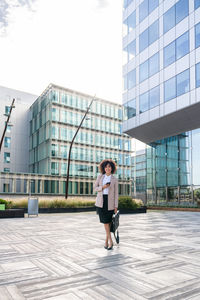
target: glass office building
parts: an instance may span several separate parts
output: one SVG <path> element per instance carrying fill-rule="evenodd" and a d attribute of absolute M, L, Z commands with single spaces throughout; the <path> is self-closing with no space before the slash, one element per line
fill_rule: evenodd
<path fill-rule="evenodd" d="M 122 134 L 122 106 L 117 104 L 100 99 L 96 99 L 93 103 L 90 110 L 79 131 L 74 142 L 71 154 L 69 194 L 93 194 L 93 184 L 99 172 L 98 167 L 100 161 L 106 158 L 111 158 L 116 161 L 118 168 L 116 176 L 118 177 L 120 184 L 120 194 L 130 194 L 131 162 L 130 164 L 131 144 L 131 138 L 126 134 Z M 70 144 L 75 133 L 93 97 L 55 85 L 49 85 L 42 95 L 37 99 L 31 107 L 29 147 L 30 147 L 30 173 L 53 175 L 56 176 L 66 176 L 67 172 L 67 163 Z M 43 188 L 45 192 L 58 192 L 58 182 L 48 181 Z M 63 181 L 62 186 L 59 190 L 63 194 L 65 190 L 65 181 Z"/>
<path fill-rule="evenodd" d="M 169 1 L 157 0 L 142 0 L 138 1 L 132 0 L 125 0 L 123 10 L 123 53 L 124 57 L 123 70 L 124 89 L 123 94 L 124 115 L 123 132 L 147 144 L 146 148 L 143 154 L 136 155 L 132 160 L 134 168 L 132 175 L 134 179 L 133 189 L 135 193 L 145 192 L 147 201 L 151 202 L 189 199 L 194 201 L 194 190 L 200 186 L 199 171 L 199 157 L 198 157 L 200 141 L 199 131 L 200 125 L 199 113 L 200 109 L 200 1 L 178 0 Z"/>

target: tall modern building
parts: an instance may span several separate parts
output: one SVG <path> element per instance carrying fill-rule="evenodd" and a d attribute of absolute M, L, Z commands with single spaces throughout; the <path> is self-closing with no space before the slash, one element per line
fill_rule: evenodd
<path fill-rule="evenodd" d="M 15 108 L 13 109 L 11 117 L 12 127 L 9 126 L 5 136 L 4 142 L 1 153 L 0 170 L 0 193 L 23 194 L 31 193 L 34 194 L 54 194 L 61 195 L 65 194 L 65 188 L 69 148 L 73 137 L 92 99 L 92 96 L 52 84 L 50 84 L 40 97 L 6 88 L 0 87 L 0 101 L 1 126 L 0 134 L 2 135 L 6 119 L 3 115 L 8 113 L 12 102 L 12 98 L 16 98 Z M 117 162 L 118 167 L 116 176 L 119 178 L 119 194 L 130 194 L 131 190 L 131 137 L 122 133 L 122 105 L 96 98 L 81 127 L 72 147 L 70 170 L 69 194 L 74 195 L 93 195 L 93 185 L 99 172 L 98 167 L 100 161 L 106 158 L 111 158 Z"/>
<path fill-rule="evenodd" d="M 13 108 L 10 120 L 10 125 L 8 125 L 1 151 L 0 156 L 0 172 L 28 172 L 29 168 L 29 145 L 28 141 L 29 137 L 29 109 L 32 104 L 37 98 L 38 96 L 28 93 L 4 87 L 0 86 L 0 139 L 1 139 L 5 126 L 7 118 L 13 98 L 15 98 L 15 108 Z"/>
<path fill-rule="evenodd" d="M 97 98 L 93 103 L 87 117 L 77 135 L 72 148 L 70 168 L 70 177 L 69 194 L 91 194 L 93 191 L 93 182 L 99 172 L 98 167 L 100 161 L 106 158 L 112 158 L 117 162 L 118 166 L 117 175 L 120 182 L 120 194 L 130 194 L 130 188 L 131 166 L 130 162 L 131 144 L 131 138 L 127 135 L 122 133 L 122 106 L 114 103 Z M 29 170 L 31 173 L 52 175 L 59 176 L 66 176 L 67 172 L 67 163 L 70 144 L 87 108 L 92 100 L 91 96 L 55 85 L 51 84 L 33 104 L 30 109 L 31 114 L 30 121 L 30 135 L 29 139 L 30 151 L 30 166 Z M 49 193 L 52 189 L 51 185 L 45 184 L 45 191 Z M 65 180 L 63 180 L 61 189 L 63 193 L 65 189 Z M 54 182 L 55 192 L 58 191 L 58 182 Z"/>
<path fill-rule="evenodd" d="M 143 166 L 143 172 L 134 171 L 136 176 L 134 180 L 137 193 L 137 182 L 139 183 L 138 190 L 146 184 L 145 194 L 148 201 L 169 201 L 169 199 L 194 199 L 193 191 L 199 187 L 200 183 L 199 168 L 200 164 L 198 155 L 200 148 L 200 138 L 199 134 L 200 122 L 199 114 L 200 110 L 200 1 L 194 0 L 165 1 L 161 0 L 143 0 L 139 1 L 128 0 L 124 2 L 123 19 L 123 40 L 124 62 L 123 68 L 124 88 L 123 98 L 124 112 L 123 132 L 127 133 L 148 145 L 145 150 L 145 160 L 137 163 L 140 155 L 134 160 L 134 166 L 138 168 Z M 143 184 L 141 184 L 143 176 Z"/>

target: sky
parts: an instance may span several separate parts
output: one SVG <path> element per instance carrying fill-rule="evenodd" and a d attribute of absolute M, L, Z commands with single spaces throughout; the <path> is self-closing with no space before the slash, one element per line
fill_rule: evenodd
<path fill-rule="evenodd" d="M 122 94 L 122 0 L 0 0 L 0 85 L 19 90 L 35 94 L 40 95 L 51 82 L 61 86 L 92 95 L 121 104 Z"/>

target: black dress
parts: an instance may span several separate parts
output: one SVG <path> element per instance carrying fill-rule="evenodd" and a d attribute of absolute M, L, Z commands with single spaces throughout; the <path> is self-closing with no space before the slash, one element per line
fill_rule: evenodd
<path fill-rule="evenodd" d="M 114 213 L 114 210 L 108 210 L 108 195 L 104 194 L 103 197 L 103 206 L 102 208 L 98 207 L 97 208 L 97 212 L 99 215 L 99 219 L 101 223 L 106 224 L 111 223 L 112 221 L 112 217 Z"/>

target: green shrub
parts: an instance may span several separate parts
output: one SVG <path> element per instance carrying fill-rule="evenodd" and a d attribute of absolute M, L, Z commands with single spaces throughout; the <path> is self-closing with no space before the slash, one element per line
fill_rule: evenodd
<path fill-rule="evenodd" d="M 133 197 L 127 196 L 120 196 L 119 199 L 119 203 L 118 208 L 120 209 L 125 208 L 132 209 L 139 208 L 141 205 L 137 203 L 136 202 L 136 201 L 131 198 Z"/>
<path fill-rule="evenodd" d="M 5 208 L 8 209 L 10 209 L 12 206 L 12 201 L 8 201 L 6 200 L 0 199 L 0 204 L 5 204 Z"/>
<path fill-rule="evenodd" d="M 28 206 L 28 200 L 20 200 L 12 203 L 12 208 L 27 208 Z"/>

